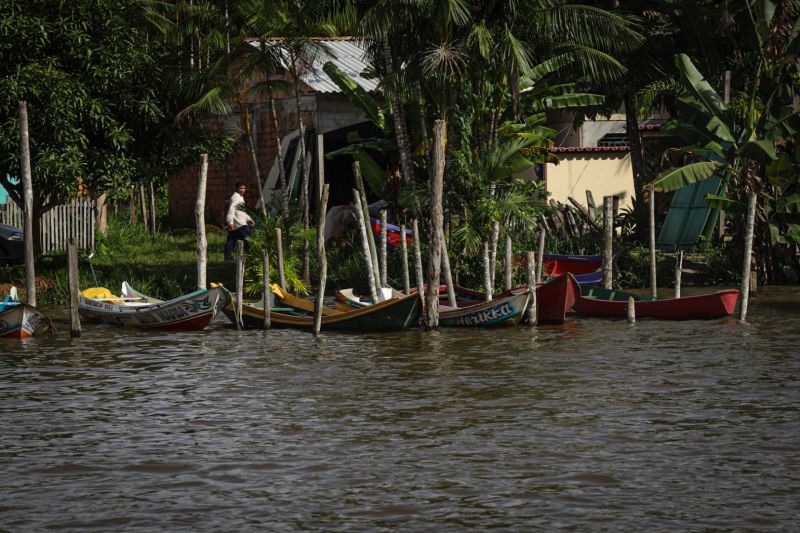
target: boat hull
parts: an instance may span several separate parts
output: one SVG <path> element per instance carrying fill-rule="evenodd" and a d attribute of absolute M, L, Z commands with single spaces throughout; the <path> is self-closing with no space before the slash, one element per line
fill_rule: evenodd
<path fill-rule="evenodd" d="M 24 339 L 34 336 L 41 336 L 52 335 L 54 332 L 54 328 L 50 319 L 43 313 L 34 307 L 21 302 L 0 312 L 0 338 Z"/>
<path fill-rule="evenodd" d="M 738 290 L 731 289 L 709 294 L 681 298 L 661 299 L 644 299 L 635 297 L 635 313 L 637 318 L 647 318 L 673 320 L 712 319 L 724 317 L 733 314 L 739 294 Z M 600 290 L 595 288 L 584 291 L 590 294 L 596 293 L 598 297 L 579 296 L 574 307 L 575 311 L 584 316 L 623 318 L 627 316 L 627 301 L 629 296 L 634 296 L 626 293 Z M 611 292 L 610 296 L 604 293 Z"/>
<path fill-rule="evenodd" d="M 412 325 L 419 316 L 420 302 L 418 295 L 414 294 L 399 298 L 393 298 L 377 304 L 344 312 L 336 312 L 322 316 L 320 331 L 386 332 L 402 330 Z M 313 314 L 302 309 L 281 307 L 271 311 L 270 316 L 271 327 L 312 330 L 314 321 Z M 245 328 L 261 328 L 263 324 L 264 312 L 263 308 L 254 305 L 242 304 L 242 321 Z M 227 317 L 235 323 L 234 303 L 230 303 L 224 310 Z"/>
<path fill-rule="evenodd" d="M 200 290 L 168 301 L 149 304 L 140 304 L 104 302 L 81 296 L 79 309 L 81 317 L 87 320 L 143 329 L 178 330 L 199 330 L 205 328 L 230 301 L 230 293 L 221 286 L 205 290 Z"/>
<path fill-rule="evenodd" d="M 439 318 L 439 327 L 491 327 L 506 324 L 515 324 L 519 323 L 527 307 L 530 297 L 529 292 L 525 291 L 520 293 L 508 295 L 489 301 L 458 308 L 452 308 L 440 311 Z"/>
<path fill-rule="evenodd" d="M 565 322 L 567 312 L 571 310 L 581 293 L 581 288 L 575 277 L 570 273 L 566 273 L 542 285 L 537 286 L 537 323 L 552 324 L 561 324 Z"/>

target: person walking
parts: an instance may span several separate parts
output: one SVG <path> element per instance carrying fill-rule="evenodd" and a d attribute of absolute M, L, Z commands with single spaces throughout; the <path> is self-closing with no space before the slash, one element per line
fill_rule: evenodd
<path fill-rule="evenodd" d="M 238 208 L 241 204 L 245 204 L 246 185 L 243 183 L 236 183 L 236 190 L 230 197 L 227 204 L 227 211 L 225 220 L 228 232 L 224 250 L 225 260 L 229 261 L 233 260 L 233 252 L 237 240 L 241 240 L 244 242 L 245 250 L 248 251 L 250 246 L 246 238 L 252 234 L 255 223 L 253 219 L 244 211 Z"/>

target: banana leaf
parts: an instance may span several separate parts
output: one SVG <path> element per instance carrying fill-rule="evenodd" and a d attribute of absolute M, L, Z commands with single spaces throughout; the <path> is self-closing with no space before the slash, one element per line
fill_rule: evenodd
<path fill-rule="evenodd" d="M 701 181 L 710 177 L 719 171 L 723 166 L 716 162 L 708 161 L 706 162 L 693 163 L 677 168 L 672 168 L 660 174 L 654 182 L 655 189 L 660 192 L 670 192 L 696 182 Z"/>

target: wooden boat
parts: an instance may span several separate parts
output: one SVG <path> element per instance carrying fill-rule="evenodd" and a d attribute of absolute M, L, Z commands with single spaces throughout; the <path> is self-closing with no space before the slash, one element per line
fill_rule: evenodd
<path fill-rule="evenodd" d="M 114 296 L 105 288 L 93 288 L 85 290 L 81 293 L 79 308 L 80 315 L 85 319 L 118 325 L 149 329 L 182 330 L 199 330 L 205 328 L 214 318 L 231 300 L 231 293 L 220 284 L 209 289 L 202 289 L 165 302 L 145 295 L 132 288 L 127 282 L 123 282 L 121 296 Z"/>
<path fill-rule="evenodd" d="M 602 282 L 602 271 L 603 255 L 566 255 L 545 253 L 543 256 L 542 275 L 545 280 L 553 279 L 563 274 L 568 273 L 573 274 L 577 282 L 582 285 L 594 285 Z M 517 262 L 522 267 L 526 267 L 526 261 L 524 258 Z"/>
<path fill-rule="evenodd" d="M 18 300 L 16 288 L 12 288 L 10 293 L 0 304 L 0 338 L 24 339 L 33 336 L 39 336 L 52 335 L 55 331 L 52 321 L 44 313 L 32 306 Z"/>
<path fill-rule="evenodd" d="M 739 294 L 738 290 L 733 289 L 720 291 L 710 294 L 680 298 L 657 299 L 647 296 L 642 296 L 596 287 L 584 287 L 574 306 L 575 311 L 585 316 L 626 318 L 628 297 L 633 297 L 635 301 L 635 310 L 636 318 L 648 318 L 677 320 L 700 319 L 712 319 L 731 315 L 734 311 Z"/>
<path fill-rule="evenodd" d="M 400 245 L 401 239 L 401 228 L 395 225 L 389 224 L 387 222 L 387 247 L 391 250 Z M 380 219 L 374 217 L 370 217 L 370 225 L 373 235 L 376 240 L 380 240 L 381 232 L 381 228 Z M 406 229 L 405 237 L 408 246 L 413 246 L 413 233 L 411 229 Z"/>
<path fill-rule="evenodd" d="M 420 308 L 420 298 L 415 294 L 396 298 L 391 298 L 377 304 L 347 311 L 341 311 L 330 308 L 323 308 L 323 315 L 321 321 L 321 331 L 332 331 L 381 332 L 402 330 L 416 322 Z M 275 297 L 276 307 L 271 307 L 270 318 L 271 326 L 312 330 L 314 321 L 313 310 L 313 302 L 284 293 Z M 263 300 L 261 302 L 242 305 L 242 321 L 244 326 L 250 328 L 259 328 L 263 325 L 264 309 Z M 232 302 L 223 309 L 227 317 L 235 323 L 234 303 Z M 282 299 L 281 296 L 290 296 Z"/>
<path fill-rule="evenodd" d="M 528 305 L 530 294 L 527 290 L 523 292 L 508 294 L 492 300 L 462 307 L 451 307 L 440 304 L 439 323 L 440 327 L 490 327 L 505 324 L 515 324 L 519 323 Z"/>
<path fill-rule="evenodd" d="M 440 286 L 440 325 L 455 326 L 490 326 L 509 321 L 519 321 L 524 310 L 513 316 L 505 317 L 513 309 L 515 314 L 519 299 L 509 303 L 509 298 L 516 295 L 527 293 L 527 286 L 521 286 L 496 296 L 492 301 L 486 302 L 484 292 L 458 286 L 454 287 L 457 301 L 457 308 L 446 305 L 446 286 Z M 552 323 L 559 324 L 565 321 L 566 314 L 572 307 L 580 291 L 580 286 L 572 274 L 565 274 L 537 287 L 537 315 L 539 323 Z M 371 305 L 371 301 L 362 299 L 353 294 L 352 289 L 344 289 L 337 292 L 337 298 L 353 309 Z M 467 317 L 471 311 L 473 318 L 460 320 L 457 324 L 449 317 Z M 489 309 L 495 309 L 496 320 L 491 319 Z M 448 324 L 443 323 L 443 318 L 448 318 Z M 512 308 L 503 306 L 508 303 Z M 395 290 L 395 295 L 401 294 Z"/>

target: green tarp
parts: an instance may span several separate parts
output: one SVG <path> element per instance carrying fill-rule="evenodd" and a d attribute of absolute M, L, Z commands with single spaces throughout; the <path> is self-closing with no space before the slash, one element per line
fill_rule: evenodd
<path fill-rule="evenodd" d="M 707 239 L 711 237 L 712 232 L 718 218 L 718 210 L 710 208 L 705 202 L 704 198 L 708 194 L 718 194 L 722 185 L 722 176 L 713 176 L 709 178 L 684 187 L 676 191 L 673 195 L 671 204 L 657 240 L 657 248 L 667 251 L 674 251 L 680 249 L 690 249 L 697 244 L 701 236 Z"/>

